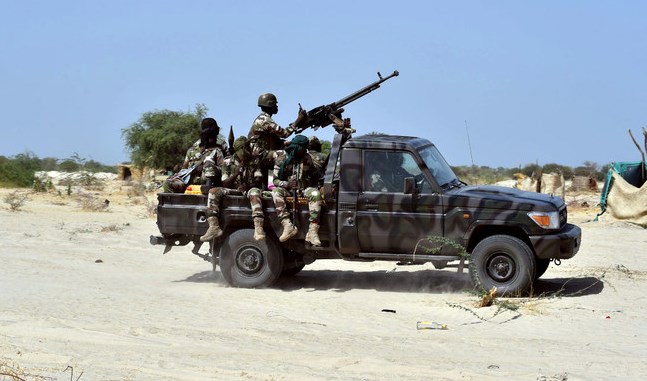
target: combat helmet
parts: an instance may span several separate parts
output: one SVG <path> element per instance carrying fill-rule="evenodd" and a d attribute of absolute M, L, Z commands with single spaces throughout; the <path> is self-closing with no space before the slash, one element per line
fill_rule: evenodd
<path fill-rule="evenodd" d="M 271 93 L 265 93 L 261 95 L 260 95 L 258 99 L 258 106 L 261 107 L 276 107 L 278 103 L 277 99 L 275 95 Z"/>

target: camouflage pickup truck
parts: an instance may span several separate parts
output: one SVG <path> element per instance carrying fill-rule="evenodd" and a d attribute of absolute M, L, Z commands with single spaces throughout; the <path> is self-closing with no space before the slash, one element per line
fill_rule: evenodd
<path fill-rule="evenodd" d="M 314 260 L 341 259 L 360 262 L 380 260 L 409 264 L 432 263 L 437 269 L 456 264 L 461 272 L 466 263 L 476 287 L 487 291 L 496 286 L 498 295 L 516 295 L 526 292 L 547 269 L 551 261 L 557 264 L 576 255 L 581 243 L 581 228 L 567 222 L 567 207 L 560 197 L 495 186 L 469 186 L 457 178 L 434 144 L 424 138 L 383 135 L 368 135 L 349 138 L 337 133 L 334 139 L 322 187 L 325 201 L 321 214 L 320 247 L 312 247 L 304 241 L 309 219 L 305 199 L 298 202 L 296 225 L 300 227 L 298 236 L 283 243 L 276 238 L 282 231 L 271 198 L 264 199 L 266 240 L 255 241 L 249 200 L 242 196 L 226 196 L 219 220 L 225 233 L 201 253 L 202 244 L 198 238 L 207 231 L 206 196 L 163 193 L 158 194 L 157 223 L 161 235 L 149 237 L 151 244 L 165 246 L 165 254 L 173 247 L 193 243 L 192 253 L 219 267 L 224 279 L 233 287 L 270 287 L 279 277 L 295 275 Z"/>

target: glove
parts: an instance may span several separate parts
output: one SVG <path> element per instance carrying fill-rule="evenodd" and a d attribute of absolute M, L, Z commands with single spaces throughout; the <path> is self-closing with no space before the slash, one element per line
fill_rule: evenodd
<path fill-rule="evenodd" d="M 293 189 L 297 188 L 298 184 L 297 185 L 297 180 L 293 178 L 292 178 L 288 180 L 288 185 L 289 189 Z"/>
<path fill-rule="evenodd" d="M 298 129 L 301 128 L 303 123 L 307 120 L 308 116 L 307 112 L 302 108 L 299 108 L 298 115 L 294 122 L 290 125 L 294 127 L 297 131 L 298 133 Z"/>

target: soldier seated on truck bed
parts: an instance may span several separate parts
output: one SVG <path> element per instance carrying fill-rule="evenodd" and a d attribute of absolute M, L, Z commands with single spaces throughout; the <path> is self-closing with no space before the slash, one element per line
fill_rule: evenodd
<path fill-rule="evenodd" d="M 214 168 L 222 164 L 223 154 L 227 146 L 223 136 L 219 134 L 220 129 L 215 119 L 211 118 L 204 118 L 201 122 L 201 130 L 200 137 L 187 151 L 180 170 L 166 179 L 162 185 L 164 192 L 171 193 L 184 193 L 188 185 L 193 184 L 201 184 L 207 182 L 203 177 L 212 181 L 216 171 Z M 205 164 L 209 168 L 203 175 L 203 171 Z"/>
<path fill-rule="evenodd" d="M 313 159 L 312 155 L 308 153 L 307 149 L 310 142 L 308 138 L 302 135 L 296 135 L 292 140 L 285 151 L 274 151 L 274 177 L 273 182 L 275 187 L 272 191 L 272 196 L 278 216 L 284 228 L 278 241 L 284 242 L 296 235 L 298 231 L 290 219 L 290 215 L 286 207 L 286 197 L 290 196 L 297 197 L 301 189 L 308 200 L 309 218 L 309 224 L 308 231 L 304 240 L 314 246 L 322 246 L 318 235 L 319 227 L 319 216 L 321 208 L 322 195 L 319 186 L 319 182 L 323 168 L 318 166 L 322 164 L 320 159 Z"/>
<path fill-rule="evenodd" d="M 244 136 L 240 136 L 233 144 L 234 154 L 223 161 L 221 168 L 221 177 L 223 186 L 212 188 L 208 191 L 207 210 L 207 219 L 209 227 L 206 233 L 200 237 L 201 241 L 206 242 L 221 236 L 223 232 L 219 225 L 219 215 L 221 202 L 223 197 L 229 194 L 238 194 L 245 195 L 249 198 L 254 218 L 255 230 L 255 239 L 260 240 L 265 238 L 263 227 L 264 220 L 260 196 L 261 196 L 262 179 L 253 159 L 247 148 L 247 140 Z"/>

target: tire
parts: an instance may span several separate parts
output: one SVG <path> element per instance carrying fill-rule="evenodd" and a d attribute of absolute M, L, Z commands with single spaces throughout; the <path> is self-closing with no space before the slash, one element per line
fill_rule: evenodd
<path fill-rule="evenodd" d="M 446 266 L 447 268 L 448 261 L 446 260 L 432 260 L 431 262 L 435 269 L 444 269 Z"/>
<path fill-rule="evenodd" d="M 305 263 L 295 265 L 291 266 L 285 266 L 281 274 L 281 277 L 290 277 L 295 275 L 302 271 L 305 266 Z"/>
<path fill-rule="evenodd" d="M 498 296 L 518 296 L 529 290 L 535 278 L 536 264 L 533 252 L 523 241 L 515 237 L 506 235 L 496 235 L 485 238 L 472 251 L 469 267 L 472 279 L 476 287 L 486 291 L 496 286 Z"/>
<path fill-rule="evenodd" d="M 255 241 L 253 229 L 240 229 L 228 235 L 220 251 L 220 264 L 223 277 L 230 286 L 242 288 L 258 288 L 269 287 L 278 279 L 282 272 L 284 259 L 281 249 L 273 236 L 268 236 L 263 240 Z"/>
<path fill-rule="evenodd" d="M 545 273 L 548 268 L 550 263 L 550 259 L 546 259 L 538 258 L 536 260 L 536 267 L 535 271 L 536 271 L 534 280 L 538 279 Z"/>
<path fill-rule="evenodd" d="M 295 275 L 299 273 L 306 265 L 301 255 L 292 252 L 287 250 L 284 253 L 284 260 L 283 269 L 280 276 L 282 277 L 290 277 Z"/>

